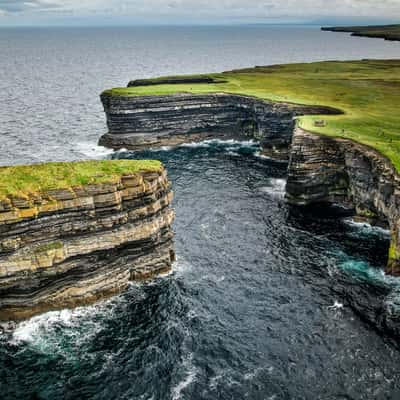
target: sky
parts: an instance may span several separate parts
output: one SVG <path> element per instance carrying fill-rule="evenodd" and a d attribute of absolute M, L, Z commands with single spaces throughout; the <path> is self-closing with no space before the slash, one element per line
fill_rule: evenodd
<path fill-rule="evenodd" d="M 35 25 L 61 25 L 144 24 L 196 24 L 245 23 L 371 23 L 397 22 L 392 18 L 400 15 L 400 0 L 217 0 L 26 0 L 0 0 L 0 26 Z"/>

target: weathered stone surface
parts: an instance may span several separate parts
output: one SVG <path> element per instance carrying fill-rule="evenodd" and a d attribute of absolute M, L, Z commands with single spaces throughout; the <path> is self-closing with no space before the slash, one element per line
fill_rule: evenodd
<path fill-rule="evenodd" d="M 387 273 L 400 276 L 400 177 L 390 161 L 376 151 L 366 146 L 348 140 L 321 136 L 296 128 L 293 138 L 286 191 L 286 197 L 289 204 L 302 206 L 320 202 L 337 203 L 354 208 L 356 214 L 373 222 L 383 223 L 390 227 L 392 234 L 392 243 L 389 251 Z"/>
<path fill-rule="evenodd" d="M 288 150 L 291 140 L 295 123 L 293 118 L 299 114 L 337 113 L 338 111 L 327 108 L 307 106 L 303 107 L 288 104 L 268 102 L 250 97 L 220 93 L 198 95 L 182 93 L 173 95 L 157 96 L 127 97 L 104 94 L 101 97 L 107 117 L 108 133 L 102 136 L 99 143 L 104 146 L 116 149 L 126 148 L 132 150 L 142 150 L 147 148 L 201 141 L 208 139 L 223 139 L 254 140 L 259 141 L 266 155 L 281 159 L 288 159 Z"/>
<path fill-rule="evenodd" d="M 12 208 L 4 207 L 0 212 L 0 320 L 27 318 L 39 312 L 87 304 L 120 291 L 133 279 L 145 279 L 169 270 L 174 259 L 171 224 L 175 215 L 170 208 L 172 194 L 166 173 L 163 169 L 158 173 L 144 172 L 128 176 L 122 176 L 119 183 L 95 185 L 56 191 L 41 194 L 41 200 L 27 198 L 23 201 L 12 199 Z"/>

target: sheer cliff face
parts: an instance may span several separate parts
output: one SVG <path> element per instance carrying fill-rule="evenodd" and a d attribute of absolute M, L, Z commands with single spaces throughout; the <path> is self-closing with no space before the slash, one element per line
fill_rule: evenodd
<path fill-rule="evenodd" d="M 130 280 L 145 279 L 170 270 L 174 257 L 171 224 L 175 215 L 169 207 L 173 195 L 165 171 L 139 173 L 123 177 L 115 184 L 90 185 L 78 188 L 48 192 L 28 200 L 17 197 L 10 202 L 0 202 L 0 320 L 21 319 L 46 311 L 87 304 L 124 289 Z"/>
<path fill-rule="evenodd" d="M 99 143 L 104 146 L 116 149 L 125 148 L 133 150 L 139 150 L 151 147 L 159 147 L 165 145 L 172 145 L 208 139 L 224 139 L 255 140 L 259 141 L 266 154 L 279 158 L 287 158 L 289 145 L 291 141 L 294 125 L 293 117 L 297 114 L 293 106 L 282 104 L 265 102 L 257 99 L 243 96 L 223 94 L 207 94 L 203 95 L 179 94 L 160 96 L 136 97 L 125 97 L 103 94 L 101 97 L 107 117 L 108 133 L 102 136 Z"/>
<path fill-rule="evenodd" d="M 389 226 L 392 232 L 392 242 L 389 254 L 387 273 L 396 275 L 400 275 L 400 178 L 390 161 L 371 148 L 343 139 L 337 139 L 321 136 L 296 128 L 293 139 L 289 167 L 286 194 L 287 201 L 293 205 L 307 205 L 320 202 L 337 203 L 353 207 L 358 215 L 374 221 L 384 222 Z"/>

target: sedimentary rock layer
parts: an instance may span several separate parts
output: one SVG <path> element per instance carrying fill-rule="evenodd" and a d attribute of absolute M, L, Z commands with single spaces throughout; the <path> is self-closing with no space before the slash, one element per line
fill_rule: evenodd
<path fill-rule="evenodd" d="M 387 224 L 390 228 L 392 233 L 392 243 L 389 251 L 387 273 L 396 275 L 400 275 L 400 177 L 390 161 L 373 149 L 363 145 L 344 139 L 332 138 L 315 134 L 296 128 L 293 138 L 286 191 L 286 197 L 288 202 L 293 205 L 303 206 L 322 202 L 337 203 L 353 208 L 358 215 L 371 220 Z"/>
<path fill-rule="evenodd" d="M 279 158 L 287 159 L 289 146 L 294 128 L 294 116 L 302 114 L 337 113 L 337 110 L 319 107 L 301 107 L 288 104 L 268 102 L 250 97 L 222 93 L 198 95 L 188 94 L 179 94 L 160 96 L 115 96 L 105 92 L 101 97 L 107 117 L 108 133 L 102 136 L 99 144 L 115 149 L 125 148 L 133 150 L 138 150 L 166 145 L 177 145 L 182 143 L 200 141 L 207 139 L 224 139 L 253 140 L 260 141 L 264 154 Z"/>
<path fill-rule="evenodd" d="M 63 190 L 57 190 L 35 195 L 35 198 L 13 198 L 0 202 L 0 320 L 26 318 L 40 312 L 86 304 L 120 291 L 125 288 L 130 280 L 144 279 L 169 270 L 174 259 L 171 224 L 175 213 L 169 208 L 172 196 L 165 169 L 158 172 L 141 172 L 129 175 L 122 175 L 118 182 L 84 186 Z"/>

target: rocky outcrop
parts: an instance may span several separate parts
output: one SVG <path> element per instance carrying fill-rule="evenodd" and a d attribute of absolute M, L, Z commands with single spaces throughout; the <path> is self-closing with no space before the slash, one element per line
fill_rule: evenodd
<path fill-rule="evenodd" d="M 250 97 L 220 93 L 196 95 L 184 93 L 161 96 L 118 96 L 105 92 L 101 97 L 107 117 L 108 133 L 101 137 L 99 144 L 115 149 L 143 150 L 147 148 L 201 141 L 207 139 L 223 139 L 254 140 L 259 141 L 265 155 L 280 159 L 288 159 L 288 151 L 294 128 L 294 117 L 303 114 L 336 113 L 339 111 L 323 107 L 303 107 L 290 104 L 268 102 Z"/>
<path fill-rule="evenodd" d="M 337 203 L 354 209 L 356 214 L 371 221 L 385 224 L 392 230 L 392 241 L 388 256 L 387 273 L 400 276 L 400 177 L 390 161 L 373 149 L 346 139 L 332 138 L 315 134 L 296 128 L 293 138 L 288 174 L 286 196 L 288 203 L 297 206 L 304 206 L 319 203 Z"/>
<path fill-rule="evenodd" d="M 165 169 L 158 172 L 141 172 L 121 176 L 117 182 L 88 185 L 62 190 L 49 191 L 29 197 L 10 197 L 0 202 L 0 320 L 21 319 L 46 311 L 87 304 L 124 289 L 130 280 L 145 279 L 170 270 L 174 257 L 171 224 L 175 215 L 169 207 L 172 196 Z"/>

